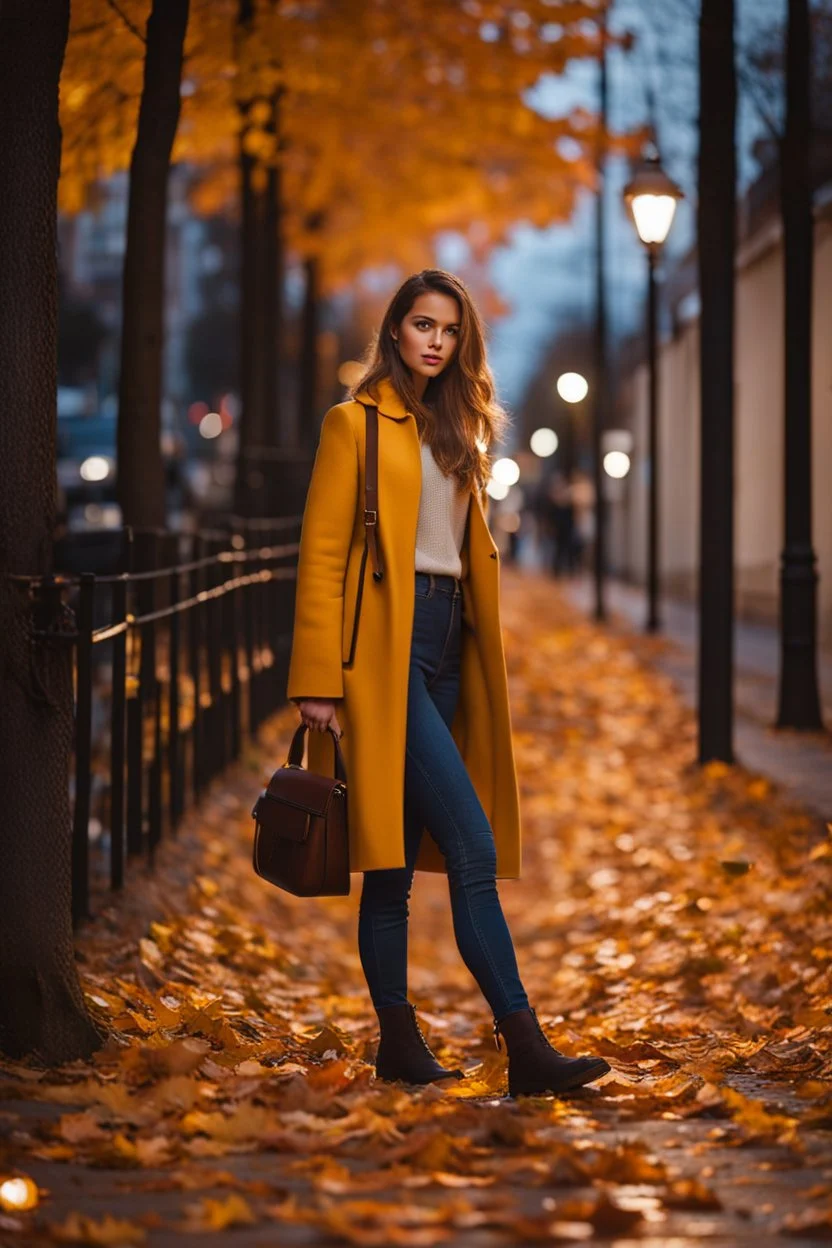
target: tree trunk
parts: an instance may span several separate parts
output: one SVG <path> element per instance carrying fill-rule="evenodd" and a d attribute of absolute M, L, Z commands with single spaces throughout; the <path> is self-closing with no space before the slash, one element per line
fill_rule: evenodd
<path fill-rule="evenodd" d="M 258 494 L 259 472 L 254 449 L 262 445 L 265 436 L 264 377 L 265 365 L 261 335 L 262 288 L 265 280 L 261 254 L 263 200 L 254 187 L 253 180 L 255 159 L 244 151 L 245 127 L 241 132 L 240 173 L 241 178 L 240 369 L 241 409 L 235 508 L 240 515 L 252 515 L 252 494 Z"/>
<path fill-rule="evenodd" d="M 6 400 L 0 427 L 0 461 L 4 477 L 0 500 L 0 796 L 3 814 L 0 830 L 0 1050 L 13 1058 L 31 1054 L 50 1065 L 89 1055 L 103 1040 L 86 1011 L 75 967 L 70 904 L 71 843 L 68 777 L 73 731 L 72 653 L 68 644 L 33 642 L 34 613 L 26 589 L 7 580 L 10 574 L 38 577 L 49 573 L 56 498 L 55 465 L 57 363 L 57 253 L 56 204 L 61 142 L 58 114 L 58 86 L 68 32 L 70 0 L 4 0 L 0 8 L 0 183 L 3 195 L 0 230 L 0 369 Z"/>
<path fill-rule="evenodd" d="M 263 259 L 265 275 L 262 326 L 265 363 L 264 386 L 264 410 L 266 414 L 266 446 L 273 448 L 285 445 L 285 432 L 282 426 L 282 410 L 280 388 L 282 325 L 282 293 L 284 260 L 282 244 L 281 172 L 276 163 L 269 168 L 266 182 L 263 246 Z M 270 132 L 277 136 L 280 122 L 280 93 L 276 92 L 270 103 L 271 113 Z"/>
<path fill-rule="evenodd" d="M 816 559 L 812 544 L 812 309 L 814 233 L 810 171 L 812 57 L 811 56 L 809 0 L 789 0 L 786 70 L 786 124 L 780 163 L 783 234 L 785 314 L 784 535 L 780 579 L 780 631 L 781 653 L 777 726 L 808 730 L 823 728 L 817 674 L 817 582 Z"/>
<path fill-rule="evenodd" d="M 123 307 L 118 432 L 118 488 L 124 523 L 138 527 L 163 527 L 166 519 L 164 464 L 160 447 L 163 358 L 166 216 L 170 156 L 179 120 L 181 71 L 190 0 L 155 0 L 148 23 L 145 72 L 136 139 L 131 162 L 127 234 L 122 297 Z"/>
<path fill-rule="evenodd" d="M 279 380 L 282 307 L 283 252 L 281 242 L 280 171 L 270 166 L 263 179 L 255 158 L 246 152 L 247 116 L 253 100 L 241 105 L 240 163 L 241 179 L 241 298 L 240 320 L 241 342 L 241 416 L 235 508 L 240 515 L 264 515 L 275 466 L 267 452 L 284 444 Z M 270 102 L 271 118 L 268 129 L 276 135 L 279 127 L 279 91 Z M 243 27 L 252 21 L 251 0 L 241 0 L 239 21 Z"/>
<path fill-rule="evenodd" d="M 317 441 L 318 346 L 320 285 L 319 274 L 320 261 L 316 255 L 307 256 L 304 264 L 306 279 L 302 317 L 299 390 L 300 394 L 299 415 L 300 444 L 308 451 L 314 451 Z"/>
<path fill-rule="evenodd" d="M 700 126 L 698 192 L 698 258 L 700 293 L 701 459 L 699 581 L 699 760 L 733 761 L 733 531 L 734 412 L 733 381 L 736 195 L 736 82 L 734 52 L 734 0 L 702 0 L 700 23 Z"/>

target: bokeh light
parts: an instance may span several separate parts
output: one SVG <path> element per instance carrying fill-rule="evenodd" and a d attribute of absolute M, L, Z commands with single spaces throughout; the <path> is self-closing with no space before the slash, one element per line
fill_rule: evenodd
<path fill-rule="evenodd" d="M 207 403 L 203 401 L 196 401 L 188 407 L 188 422 L 194 425 L 199 425 L 202 420 L 209 410 Z"/>
<path fill-rule="evenodd" d="M 353 360 L 347 360 L 340 365 L 337 371 L 337 377 L 340 384 L 348 388 L 353 386 L 359 379 L 363 371 L 363 366 L 360 362 Z"/>
<path fill-rule="evenodd" d="M 218 437 L 223 431 L 223 420 L 221 415 L 216 412 L 208 412 L 202 418 L 199 425 L 199 432 L 202 437 L 206 439 L 212 439 Z"/>
<path fill-rule="evenodd" d="M 106 457 L 96 455 L 86 458 L 80 465 L 79 472 L 82 479 L 88 482 L 100 482 L 107 479 L 111 471 L 111 463 Z"/>
<path fill-rule="evenodd" d="M 531 435 L 529 445 L 534 454 L 542 458 L 549 457 L 557 451 L 559 440 L 556 432 L 548 427 L 543 427 L 534 431 Z"/>
<path fill-rule="evenodd" d="M 504 499 L 509 492 L 510 486 L 497 480 L 492 477 L 488 482 L 486 486 L 486 491 L 490 497 L 498 501 Z"/>
<path fill-rule="evenodd" d="M 9 1212 L 18 1212 L 30 1210 L 36 1207 L 39 1202 L 39 1190 L 37 1184 L 27 1176 L 19 1176 L 6 1178 L 0 1182 L 0 1209 Z"/>
<path fill-rule="evenodd" d="M 630 458 L 625 452 L 612 450 L 606 453 L 603 459 L 603 467 L 608 476 L 615 479 L 622 479 L 627 476 L 630 470 L 631 463 Z"/>
<path fill-rule="evenodd" d="M 558 377 L 556 385 L 558 394 L 564 401 L 572 404 L 581 402 L 587 395 L 589 387 L 586 378 L 576 372 L 566 372 Z"/>
<path fill-rule="evenodd" d="M 518 481 L 520 474 L 520 470 L 519 466 L 515 460 L 509 457 L 503 457 L 496 460 L 492 468 L 492 479 L 497 482 L 507 487 L 512 485 Z"/>

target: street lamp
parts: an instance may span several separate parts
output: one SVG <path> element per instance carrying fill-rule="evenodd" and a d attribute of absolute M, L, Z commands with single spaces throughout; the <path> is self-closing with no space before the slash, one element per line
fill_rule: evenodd
<path fill-rule="evenodd" d="M 660 626 L 658 611 L 658 425 L 657 346 L 657 297 L 655 273 L 658 256 L 671 228 L 678 201 L 683 198 L 682 190 L 664 173 L 657 156 L 648 159 L 639 167 L 623 192 L 625 202 L 630 210 L 639 238 L 647 250 L 649 283 L 648 289 L 649 428 L 648 587 L 648 602 L 647 631 L 656 632 Z"/>

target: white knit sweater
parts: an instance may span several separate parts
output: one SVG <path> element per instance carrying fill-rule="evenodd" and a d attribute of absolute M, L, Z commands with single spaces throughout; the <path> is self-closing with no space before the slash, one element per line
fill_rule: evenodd
<path fill-rule="evenodd" d="M 446 477 L 436 462 L 429 445 L 421 443 L 422 482 L 416 540 L 415 570 L 461 577 L 461 551 L 471 493 L 470 489 L 459 487 L 454 474 Z"/>

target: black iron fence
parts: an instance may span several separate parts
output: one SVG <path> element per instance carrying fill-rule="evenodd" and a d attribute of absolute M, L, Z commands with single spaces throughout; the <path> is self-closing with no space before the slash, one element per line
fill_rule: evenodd
<path fill-rule="evenodd" d="M 72 911 L 75 924 L 89 916 L 91 873 L 108 873 L 110 888 L 121 888 L 129 859 L 141 856 L 151 862 L 164 834 L 175 830 L 187 806 L 200 798 L 211 779 L 236 758 L 267 715 L 285 702 L 301 515 L 281 519 L 238 521 L 229 532 L 174 533 L 122 530 L 114 560 L 118 570 L 49 577 L 35 584 L 36 619 L 55 621 L 61 602 L 72 608 L 75 624 L 61 636 L 74 645 L 76 723 L 72 794 Z"/>

